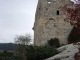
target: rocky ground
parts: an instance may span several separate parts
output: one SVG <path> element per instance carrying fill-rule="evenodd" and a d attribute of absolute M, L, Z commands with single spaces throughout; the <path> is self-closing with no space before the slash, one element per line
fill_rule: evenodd
<path fill-rule="evenodd" d="M 76 42 L 78 43 L 75 43 L 63 46 L 59 48 L 58 47 L 58 51 L 60 51 L 60 53 L 47 59 L 44 60 L 80 60 L 80 42 Z"/>

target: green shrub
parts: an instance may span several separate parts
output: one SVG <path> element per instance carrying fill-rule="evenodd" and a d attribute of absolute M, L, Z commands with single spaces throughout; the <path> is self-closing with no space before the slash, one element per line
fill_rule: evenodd
<path fill-rule="evenodd" d="M 59 39 L 57 38 L 52 39 L 52 37 L 49 41 L 48 39 L 48 43 L 50 46 L 54 46 L 56 48 L 60 47 Z"/>
<path fill-rule="evenodd" d="M 21 49 L 23 50 L 21 53 L 21 51 L 17 51 L 14 55 L 9 59 L 12 60 L 43 60 L 52 56 L 54 56 L 54 55 L 59 53 L 56 49 L 56 48 L 46 45 L 47 46 L 35 46 L 29 45 L 25 45 L 25 48 Z M 20 53 L 16 54 L 18 52 Z M 24 58 L 24 56 L 25 56 L 25 57 Z"/>
<path fill-rule="evenodd" d="M 0 53 L 0 60 L 9 60 L 9 58 L 14 54 L 11 52 L 3 51 L 5 52 Z"/>
<path fill-rule="evenodd" d="M 11 56 L 9 60 L 22 60 L 22 57 L 20 53 L 18 53 L 14 54 L 13 56 Z"/>
<path fill-rule="evenodd" d="M 59 53 L 56 49 L 51 47 L 52 46 L 29 46 L 26 48 L 26 52 L 27 60 L 42 60 L 50 57 L 54 55 Z"/>

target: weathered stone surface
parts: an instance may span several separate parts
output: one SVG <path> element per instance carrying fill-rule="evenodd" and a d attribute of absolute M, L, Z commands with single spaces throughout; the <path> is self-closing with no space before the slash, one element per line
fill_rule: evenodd
<path fill-rule="evenodd" d="M 71 44 L 63 46 L 57 49 L 62 53 L 60 53 L 54 56 L 44 60 L 59 60 L 57 59 L 62 60 L 79 60 L 80 58 L 80 42 L 79 42 L 75 44 Z"/>
<path fill-rule="evenodd" d="M 66 11 L 64 11 L 60 8 L 66 5 L 68 6 L 66 7 L 75 8 L 75 6 L 73 2 L 69 0 L 39 0 L 38 3 L 38 4 L 35 17 L 34 32 L 34 45 L 44 45 L 48 42 L 46 41 L 51 39 L 52 38 L 56 38 L 54 37 L 59 38 L 60 45 L 61 44 L 67 44 L 68 43 L 67 38 L 68 40 L 68 36 L 70 32 L 73 27 L 74 26 L 69 25 L 71 24 L 63 20 L 68 17 L 67 16 L 67 15 L 66 13 L 65 15 Z"/>

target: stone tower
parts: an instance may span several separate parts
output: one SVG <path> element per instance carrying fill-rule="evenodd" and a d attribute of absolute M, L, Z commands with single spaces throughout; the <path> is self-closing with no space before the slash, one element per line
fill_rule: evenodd
<path fill-rule="evenodd" d="M 67 38 L 68 40 L 68 36 L 70 32 L 73 27 L 74 26 L 70 26 L 72 25 L 64 20 L 67 18 L 67 12 L 65 10 L 61 9 L 65 6 L 69 7 L 74 9 L 75 7 L 73 2 L 69 0 L 38 0 L 38 3 L 35 17 L 34 29 L 33 27 L 34 31 L 34 45 L 39 45 L 37 46 L 42 45 L 43 45 L 47 43 L 47 40 L 50 40 L 51 38 L 55 38 L 55 37 L 59 39 L 60 44 L 67 44 L 68 43 Z"/>

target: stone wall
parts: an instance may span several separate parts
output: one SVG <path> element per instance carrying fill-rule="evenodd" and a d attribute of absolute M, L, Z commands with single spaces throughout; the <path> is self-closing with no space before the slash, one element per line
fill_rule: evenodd
<path fill-rule="evenodd" d="M 72 25 L 64 20 L 66 17 L 67 19 L 67 12 L 62 10 L 62 7 L 66 5 L 68 5 L 66 6 L 74 9 L 75 7 L 74 3 L 72 1 L 68 0 L 39 0 L 38 3 L 38 4 L 35 17 L 34 32 L 34 45 L 44 45 L 48 42 L 46 41 L 51 39 L 52 38 L 56 38 L 54 37 L 59 38 L 60 45 L 61 44 L 67 44 L 68 43 L 67 38 L 68 40 L 68 36 L 70 32 L 73 27 L 74 26 L 70 26 Z"/>

